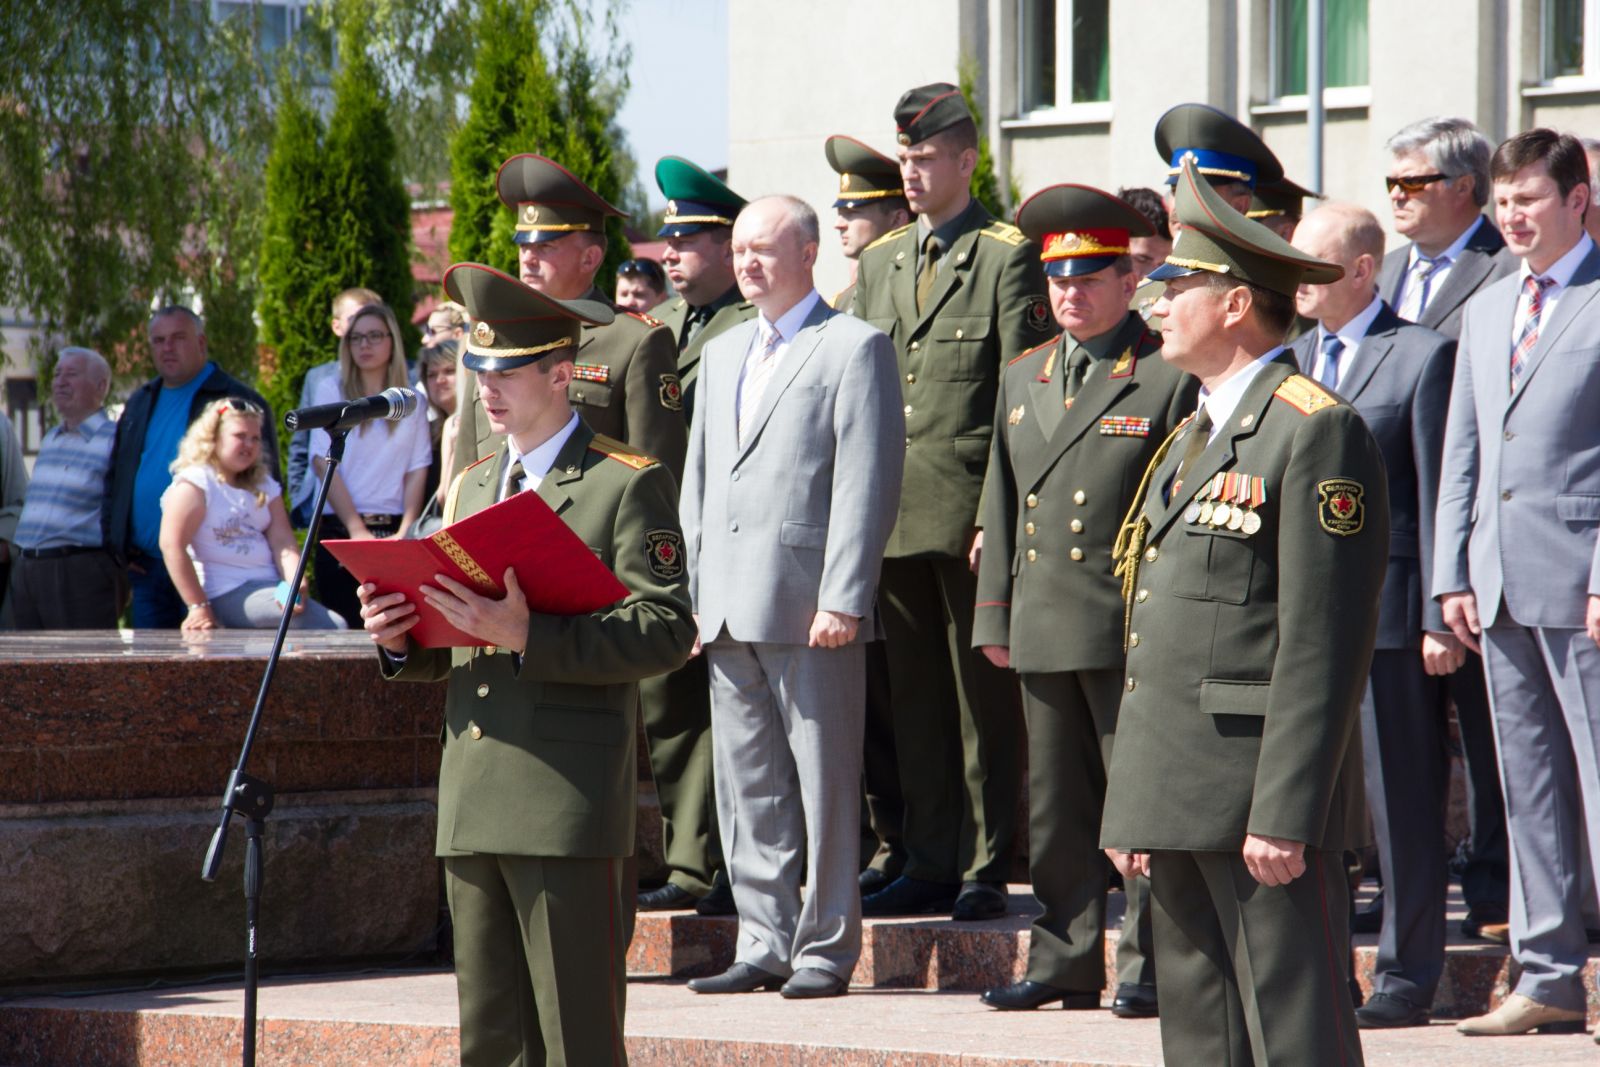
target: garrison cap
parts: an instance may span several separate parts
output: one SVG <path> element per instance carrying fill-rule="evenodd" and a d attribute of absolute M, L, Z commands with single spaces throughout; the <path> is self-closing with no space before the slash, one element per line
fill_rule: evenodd
<path fill-rule="evenodd" d="M 898 144 L 905 146 L 917 144 L 963 121 L 972 121 L 973 117 L 959 88 L 949 83 L 933 83 L 909 90 L 901 97 L 894 110 Z"/>
<path fill-rule="evenodd" d="M 825 154 L 830 165 L 840 176 L 838 197 L 833 203 L 833 208 L 852 208 L 893 198 L 905 199 L 903 183 L 897 161 L 848 136 L 836 135 L 828 138 L 825 144 Z"/>
<path fill-rule="evenodd" d="M 1190 155 L 1194 158 L 1201 176 L 1218 183 L 1237 181 L 1251 186 L 1280 180 L 1283 176 L 1282 164 L 1255 132 L 1216 108 L 1196 103 L 1184 103 L 1171 108 L 1158 120 L 1155 131 L 1155 146 L 1169 167 L 1167 185 L 1176 182 L 1182 160 Z"/>
<path fill-rule="evenodd" d="M 1162 281 L 1203 271 L 1221 274 L 1291 297 L 1299 284 L 1325 284 L 1343 277 L 1343 267 L 1307 256 L 1258 222 L 1246 218 L 1227 204 L 1201 175 L 1194 159 L 1183 160 L 1175 191 L 1176 217 L 1182 227 L 1167 261 L 1150 274 L 1150 280 Z"/>
<path fill-rule="evenodd" d="M 687 159 L 676 156 L 665 156 L 657 164 L 655 170 L 657 185 L 668 201 L 663 224 L 656 236 L 662 238 L 687 236 L 715 226 L 730 226 L 746 201 L 715 176 Z"/>
<path fill-rule="evenodd" d="M 1257 220 L 1279 216 L 1284 216 L 1298 219 L 1304 215 L 1303 202 L 1305 198 L 1324 199 L 1323 195 L 1312 191 L 1287 178 L 1258 185 L 1254 191 L 1247 217 Z"/>
<path fill-rule="evenodd" d="M 1086 185 L 1060 184 L 1036 192 L 1018 208 L 1016 226 L 1041 248 L 1040 258 L 1047 276 L 1067 277 L 1093 273 L 1113 265 L 1118 258 L 1129 253 L 1129 239 L 1133 236 L 1152 236 L 1155 230 L 1144 215 L 1114 195 Z"/>
<path fill-rule="evenodd" d="M 474 263 L 458 263 L 447 269 L 443 285 L 450 297 L 465 306 L 474 323 L 467 332 L 463 365 L 474 371 L 506 371 L 532 363 L 549 353 L 570 347 L 574 354 L 580 341 L 582 326 L 611 324 L 615 315 L 609 306 L 590 300 L 557 300 L 494 268 Z"/>
<path fill-rule="evenodd" d="M 564 167 L 546 157 L 526 153 L 510 157 L 501 166 L 495 179 L 500 200 L 516 211 L 514 241 L 519 244 L 536 243 L 557 239 L 573 232 L 603 233 L 606 216 L 625 218 L 627 214 L 607 202 Z"/>

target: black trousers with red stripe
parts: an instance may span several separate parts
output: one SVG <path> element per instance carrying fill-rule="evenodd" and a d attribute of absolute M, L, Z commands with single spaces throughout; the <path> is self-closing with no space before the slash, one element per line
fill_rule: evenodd
<path fill-rule="evenodd" d="M 1307 872 L 1287 886 L 1267 887 L 1254 881 L 1238 852 L 1159 852 L 1151 856 L 1151 892 L 1157 978 L 1161 992 L 1161 1028 L 1165 1063 L 1211 1067 L 1360 1067 L 1364 1062 L 1349 992 L 1348 891 L 1338 853 L 1307 852 Z"/>

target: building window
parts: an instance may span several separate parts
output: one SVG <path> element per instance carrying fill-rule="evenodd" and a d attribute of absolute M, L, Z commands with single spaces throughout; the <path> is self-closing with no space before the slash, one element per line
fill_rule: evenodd
<path fill-rule="evenodd" d="M 1368 0 L 1324 0 L 1324 62 L 1325 88 L 1368 86 Z M 1272 0 L 1273 83 L 1275 98 L 1305 96 L 1307 91 L 1307 0 Z"/>
<path fill-rule="evenodd" d="M 1548 83 L 1569 79 L 1598 80 L 1600 73 L 1600 0 L 1541 0 L 1540 24 L 1541 42 L 1541 81 Z"/>
<path fill-rule="evenodd" d="M 1043 113 L 1075 105 L 1102 104 L 1110 101 L 1109 0 L 1018 0 L 1018 32 L 1019 112 L 1024 115 Z"/>

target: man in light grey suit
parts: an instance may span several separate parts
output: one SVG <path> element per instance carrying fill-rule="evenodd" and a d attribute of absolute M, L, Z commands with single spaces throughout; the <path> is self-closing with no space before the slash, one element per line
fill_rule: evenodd
<path fill-rule="evenodd" d="M 1432 591 L 1441 600 L 1444 620 L 1465 644 L 1482 645 L 1511 825 L 1511 947 L 1522 972 L 1514 992 L 1497 1011 L 1458 1024 L 1468 1034 L 1517 1034 L 1533 1030 L 1582 1032 L 1585 1016 L 1585 865 L 1600 859 L 1600 441 L 1600 253 L 1583 228 L 1591 190 L 1582 146 L 1571 136 L 1537 128 L 1511 138 L 1497 149 L 1491 164 L 1497 220 L 1521 268 L 1474 297 L 1465 313 L 1447 426 Z"/>
<path fill-rule="evenodd" d="M 1390 496 L 1390 546 L 1380 605 L 1376 649 L 1361 708 L 1365 789 L 1375 829 L 1385 897 L 1372 996 L 1355 1013 L 1362 1029 L 1425 1025 L 1444 964 L 1447 876 L 1444 815 L 1448 779 L 1446 694 L 1468 658 L 1465 646 L 1445 627 L 1439 605 L 1428 596 L 1442 447 L 1456 342 L 1434 331 L 1399 318 L 1377 293 L 1374 281 L 1386 239 L 1376 216 L 1354 204 L 1329 202 L 1299 224 L 1292 243 L 1308 255 L 1344 266 L 1344 278 L 1324 285 L 1300 285 L 1296 311 L 1318 323 L 1291 346 L 1303 372 L 1349 400 L 1362 416 L 1383 454 Z"/>
<path fill-rule="evenodd" d="M 695 993 L 732 993 L 777 988 L 789 999 L 843 994 L 861 951 L 861 906 L 857 880 L 866 642 L 879 634 L 874 605 L 884 549 L 897 516 L 904 456 L 904 429 L 893 344 L 885 334 L 822 303 L 811 280 L 820 234 L 813 209 L 792 197 L 769 197 L 745 207 L 733 225 L 732 247 L 739 288 L 760 314 L 708 342 L 703 353 L 681 500 L 693 604 L 711 679 L 713 758 L 718 816 L 740 926 L 735 963 L 721 975 L 689 982 Z"/>

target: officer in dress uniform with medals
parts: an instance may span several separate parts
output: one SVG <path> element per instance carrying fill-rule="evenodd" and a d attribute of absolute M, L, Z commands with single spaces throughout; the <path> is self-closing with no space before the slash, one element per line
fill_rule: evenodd
<path fill-rule="evenodd" d="M 1053 311 L 1063 334 L 1011 361 L 1002 374 L 984 501 L 984 550 L 981 556 L 973 641 L 995 665 L 1017 670 L 1021 677 L 1029 762 L 1029 855 L 1032 886 L 1043 912 L 1033 923 L 1025 980 L 985 992 L 984 1003 L 1003 1010 L 1030 1009 L 1058 1001 L 1068 1008 L 1098 1008 L 1105 979 L 1104 938 L 1108 866 L 1098 844 L 1105 778 L 1123 687 L 1123 602 L 1111 551 L 1121 519 L 1156 448 L 1195 406 L 1198 382 L 1159 358 L 1161 340 L 1127 304 L 1137 281 L 1129 254 L 1130 238 L 1155 232 L 1145 216 L 1113 195 L 1082 185 L 1057 185 L 1035 194 L 1017 211 L 1018 228 L 1040 247 Z M 1155 966 L 1150 954 L 1149 883 L 1142 876 L 1126 881 L 1127 907 L 1117 951 L 1118 986 L 1112 1010 L 1125 1017 L 1156 1014 Z"/>
<path fill-rule="evenodd" d="M 861 252 L 885 234 L 906 225 L 912 220 L 897 162 L 860 141 L 844 135 L 833 135 L 825 143 L 825 154 L 830 166 L 839 176 L 839 190 L 833 206 L 836 212 L 835 230 L 840 234 L 842 252 L 851 263 L 851 283 L 832 298 L 831 307 L 854 314 L 855 279 Z"/>
<path fill-rule="evenodd" d="M 502 577 L 508 594 L 495 601 L 445 577 L 420 592 L 452 625 L 489 643 L 489 647 L 423 648 L 406 636 L 417 616 L 405 592 L 377 596 L 371 583 L 360 588 L 365 626 L 379 645 L 383 675 L 403 681 L 448 682 L 438 794 L 437 853 L 442 857 L 454 929 L 462 1065 L 502 1067 L 507 1064 L 626 1064 L 623 1030 L 632 885 L 623 872 L 635 846 L 637 681 L 684 663 L 694 641 L 674 478 L 662 464 L 590 429 L 574 411 L 568 390 L 584 324 L 604 324 L 614 313 L 603 303 L 555 300 L 490 267 L 460 263 L 447 272 L 444 287 L 473 317 L 464 363 L 479 375 L 488 418 L 506 445 L 455 477 L 444 519 L 480 512 L 513 492 L 534 491 L 627 587 L 627 596 L 605 610 L 565 617 L 532 612 L 511 571 Z"/>
<path fill-rule="evenodd" d="M 1167 263 L 1152 276 L 1165 282 L 1162 357 L 1202 381 L 1200 409 L 1158 452 L 1125 522 L 1117 547 L 1127 603 L 1127 667 L 1100 839 L 1124 874 L 1150 875 L 1164 1051 L 1168 1063 L 1358 1065 L 1364 1062 L 1347 984 L 1349 893 L 1340 854 L 1367 842 L 1358 710 L 1373 654 L 1389 541 L 1388 495 L 1383 456 L 1356 410 L 1278 359 L 1297 285 L 1336 280 L 1343 269 L 1305 255 L 1229 206 L 1203 179 L 1194 160 L 1183 160 L 1176 196 L 1181 231 Z"/>
<path fill-rule="evenodd" d="M 663 851 L 669 872 L 666 884 L 638 894 L 640 910 L 694 909 L 702 915 L 732 915 L 735 911 L 716 822 L 710 718 L 709 681 L 705 657 L 697 657 L 670 676 L 650 679 L 641 685 L 645 734 L 663 822 Z M 739 293 L 732 267 L 731 226 L 746 201 L 717 178 L 686 159 L 669 155 L 658 162 L 655 173 L 659 188 L 668 199 L 667 212 L 657 236 L 667 240 L 661 263 L 678 292 L 653 310 L 677 343 L 677 365 L 685 420 L 692 411 L 701 351 L 707 340 L 758 313 Z"/>
<path fill-rule="evenodd" d="M 521 281 L 558 299 L 583 299 L 610 305 L 616 316 L 607 324 L 584 325 L 569 398 L 591 428 L 657 458 L 679 477 L 688 442 L 672 336 L 653 318 L 616 307 L 593 285 L 606 251 L 605 220 L 627 217 L 557 162 L 531 153 L 508 158 L 496 175 L 500 199 L 516 212 L 514 240 L 519 247 Z M 476 377 L 467 375 L 459 410 L 456 455 L 457 471 L 500 446 L 479 406 Z"/>

